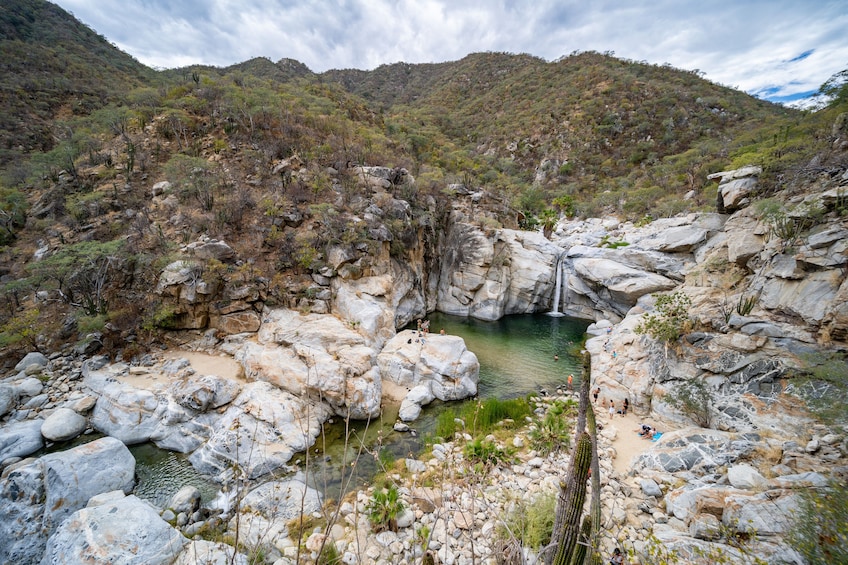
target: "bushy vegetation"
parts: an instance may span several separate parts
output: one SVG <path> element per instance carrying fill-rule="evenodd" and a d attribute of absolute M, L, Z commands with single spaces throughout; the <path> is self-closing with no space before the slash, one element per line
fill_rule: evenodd
<path fill-rule="evenodd" d="M 709 428 L 713 417 L 711 411 L 713 396 L 706 383 L 698 379 L 689 379 L 677 385 L 662 399 L 678 411 L 691 419 L 699 426 Z"/>
<path fill-rule="evenodd" d="M 397 487 L 392 485 L 387 488 L 375 490 L 367 505 L 366 510 L 368 517 L 373 529 L 377 533 L 388 530 L 396 532 L 398 528 L 397 523 L 397 519 L 404 510 L 405 505 L 399 494 Z"/>
<path fill-rule="evenodd" d="M 834 563 L 848 563 L 848 487 L 843 483 L 834 481 L 829 486 L 819 489 L 810 489 L 801 493 L 799 510 L 795 516 L 793 527 L 789 529 L 790 544 L 799 552 L 810 565 L 826 565 Z"/>
<path fill-rule="evenodd" d="M 576 413 L 577 405 L 576 401 L 570 399 L 566 401 L 555 400 L 549 407 L 541 421 L 536 423 L 528 435 L 534 449 L 544 455 L 570 448 L 570 440 L 572 431 L 570 423 Z"/>
<path fill-rule="evenodd" d="M 657 295 L 654 311 L 644 315 L 635 329 L 636 334 L 646 334 L 657 340 L 668 344 L 676 341 L 688 328 L 691 323 L 689 312 L 691 301 L 687 295 L 680 291 Z"/>
<path fill-rule="evenodd" d="M 806 354 L 801 356 L 802 366 L 797 370 L 793 380 L 793 388 L 804 400 L 809 410 L 820 420 L 830 425 L 844 425 L 848 424 L 848 378 L 848 359 L 844 353 L 827 353 L 823 354 Z"/>
<path fill-rule="evenodd" d="M 500 529 L 497 533 L 498 537 L 506 541 L 516 540 L 521 546 L 537 551 L 549 542 L 552 533 L 556 504 L 556 496 L 554 492 L 541 493 L 532 499 L 517 501 L 513 510 L 506 516 Z"/>

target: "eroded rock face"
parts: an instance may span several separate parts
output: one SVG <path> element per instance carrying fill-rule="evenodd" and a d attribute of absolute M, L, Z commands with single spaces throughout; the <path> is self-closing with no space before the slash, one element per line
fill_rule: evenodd
<path fill-rule="evenodd" d="M 215 422 L 209 439 L 198 449 L 190 455 L 189 460 L 200 472 L 224 479 L 228 477 L 234 464 L 238 464 L 251 479 L 284 468 L 295 452 L 303 451 L 313 444 L 321 429 L 321 425 L 330 415 L 330 409 L 324 404 L 313 404 L 307 399 L 297 397 L 266 382 L 259 381 L 245 385 L 241 393 Z"/>
<path fill-rule="evenodd" d="M 0 482 L 0 536 L 4 541 L 0 546 L 0 563 L 37 563 L 44 550 L 47 539 L 69 515 L 86 505 L 90 498 L 98 494 L 114 490 L 131 491 L 134 481 L 135 460 L 125 445 L 116 439 L 107 437 L 63 452 L 46 455 L 35 461 L 22 463 L 8 471 Z"/>
<path fill-rule="evenodd" d="M 554 285 L 554 269 L 557 259 L 563 250 L 547 240 L 541 233 L 502 229 L 488 235 L 475 226 L 459 221 L 452 224 L 446 242 L 438 288 L 438 309 L 442 312 L 493 321 L 505 315 L 540 311 L 549 307 Z"/>

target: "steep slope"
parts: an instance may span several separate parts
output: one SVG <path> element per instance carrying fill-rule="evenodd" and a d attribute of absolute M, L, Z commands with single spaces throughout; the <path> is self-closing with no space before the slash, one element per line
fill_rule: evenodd
<path fill-rule="evenodd" d="M 113 46 L 104 38 L 75 19 L 60 7 L 43 0 L 6 0 L 0 6 L 0 104 L 3 109 L 0 119 L 0 136 L 4 140 L 0 152 L 0 167 L 21 151 L 46 150 L 52 148 L 51 122 L 59 116 L 84 115 L 123 95 L 132 88 L 155 81 L 156 73 Z"/>

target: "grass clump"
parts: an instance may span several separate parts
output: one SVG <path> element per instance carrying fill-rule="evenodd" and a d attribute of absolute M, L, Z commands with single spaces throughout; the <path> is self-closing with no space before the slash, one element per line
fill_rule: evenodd
<path fill-rule="evenodd" d="M 516 540 L 521 546 L 536 550 L 538 550 L 549 542 L 552 534 L 556 505 L 556 496 L 554 492 L 541 493 L 531 500 L 520 500 L 507 515 L 498 532 L 498 537 L 503 540 Z"/>
<path fill-rule="evenodd" d="M 532 448 L 544 455 L 570 447 L 570 437 L 571 429 L 570 422 L 574 415 L 578 404 L 570 399 L 566 401 L 557 400 L 549 407 L 543 419 L 530 431 L 529 436 Z"/>
<path fill-rule="evenodd" d="M 485 435 L 504 425 L 512 426 L 519 422 L 532 413 L 532 405 L 524 398 L 502 400 L 495 398 L 490 398 L 483 401 L 474 401 L 465 403 L 454 409 L 448 409 L 440 414 L 437 420 L 434 435 L 445 440 L 451 440 L 457 432 L 465 431 L 474 436 Z"/>
<path fill-rule="evenodd" d="M 502 463 L 506 463 L 512 461 L 512 456 L 508 450 L 500 447 L 494 441 L 477 439 L 468 443 L 465 448 L 465 456 L 471 461 L 476 464 L 481 464 L 483 467 L 496 466 Z"/>
<path fill-rule="evenodd" d="M 366 511 L 373 530 L 376 533 L 389 530 L 395 532 L 398 530 L 397 519 L 404 510 L 405 505 L 399 494 L 397 487 L 392 484 L 389 488 L 375 490 L 366 508 Z"/>

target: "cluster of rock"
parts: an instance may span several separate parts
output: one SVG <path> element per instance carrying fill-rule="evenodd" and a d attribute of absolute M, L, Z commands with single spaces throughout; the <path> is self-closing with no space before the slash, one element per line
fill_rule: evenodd
<path fill-rule="evenodd" d="M 616 454 L 612 441 L 622 435 L 621 441 L 643 442 L 631 429 L 619 429 L 615 420 L 599 433 L 602 517 L 600 552 L 608 556 L 616 546 L 632 554 L 634 564 L 650 552 L 660 549 L 688 561 L 729 559 L 731 563 L 756 558 L 775 564 L 800 564 L 804 561 L 782 538 L 794 522 L 800 494 L 810 487 L 826 486 L 833 476 L 846 472 L 846 466 L 833 465 L 826 469 L 810 451 L 827 444 L 843 461 L 848 452 L 844 439 L 819 428 L 804 448 L 792 440 L 760 438 L 754 434 L 736 434 L 693 428 L 670 432 L 635 461 L 627 474 L 621 475 L 612 467 Z M 431 554 L 437 563 L 498 563 L 510 535 L 504 529 L 511 519 L 545 497 L 555 497 L 569 464 L 569 451 L 542 455 L 530 448 L 529 425 L 518 431 L 509 442 L 498 447 L 515 451 L 515 460 L 480 473 L 466 457 L 464 446 L 472 437 L 460 434 L 451 442 L 434 445 L 429 460 L 405 459 L 406 473 L 391 474 L 406 508 L 397 518 L 398 532 L 386 531 L 375 534 L 368 516 L 374 488 L 357 491 L 355 499 L 341 503 L 337 521 L 328 530 L 318 529 L 307 539 L 306 548 L 314 559 L 324 544 L 332 543 L 345 564 L 370 563 L 412 564 L 420 562 L 425 552 Z M 280 552 L 279 565 L 289 564 L 298 550 L 286 538 L 267 539 L 265 552 Z M 530 563 L 538 557 L 532 548 L 523 547 L 524 557 Z M 733 541 L 737 533 L 750 539 L 746 544 L 737 544 Z M 541 416 L 555 399 L 548 399 L 537 412 Z"/>
<path fill-rule="evenodd" d="M 236 467 L 251 481 L 287 469 L 293 454 L 310 448 L 326 420 L 335 414 L 365 417 L 378 414 L 382 403 L 381 365 L 398 403 L 406 399 L 419 408 L 435 398 L 456 399 L 475 394 L 479 364 L 460 337 L 401 332 L 389 348 L 377 353 L 362 335 L 332 316 L 270 310 L 256 341 L 234 335 L 218 345 L 233 354 L 250 380 L 237 375 L 197 374 L 186 358 L 163 359 L 147 356 L 136 364 L 110 363 L 104 356 L 86 359 L 56 354 L 49 359 L 38 353 L 29 354 L 0 385 L 0 406 L 4 422 L 0 429 L 0 499 L 1 538 L 14 541 L 0 552 L 0 561 L 36 562 L 42 557 L 60 562 L 82 560 L 91 555 L 118 555 L 129 551 L 143 539 L 155 540 L 159 549 L 144 558 L 147 563 L 171 563 L 182 552 L 219 554 L 228 548 L 187 542 L 201 529 L 227 527 L 226 519 L 237 513 L 240 535 L 262 539 L 272 531 L 285 537 L 287 522 L 301 513 L 304 500 L 311 500 L 305 512 L 317 512 L 321 506 L 317 492 L 295 479 L 264 484 L 241 500 L 242 513 L 231 507 L 235 499 L 222 492 L 216 504 L 200 509 L 197 492 L 178 494 L 168 507 L 155 509 L 131 494 L 134 484 L 135 461 L 124 446 L 148 442 L 168 450 L 190 454 L 189 461 L 201 473 L 228 484 Z M 78 447 L 37 458 L 25 458 L 48 446 L 94 432 L 108 436 Z M 268 506 L 269 489 L 290 493 L 299 488 L 298 494 Z M 54 475 L 59 478 L 45 496 L 44 487 Z M 53 471 L 54 466 L 72 473 L 68 479 Z M 124 520 L 123 512 L 131 512 L 138 520 Z"/>

